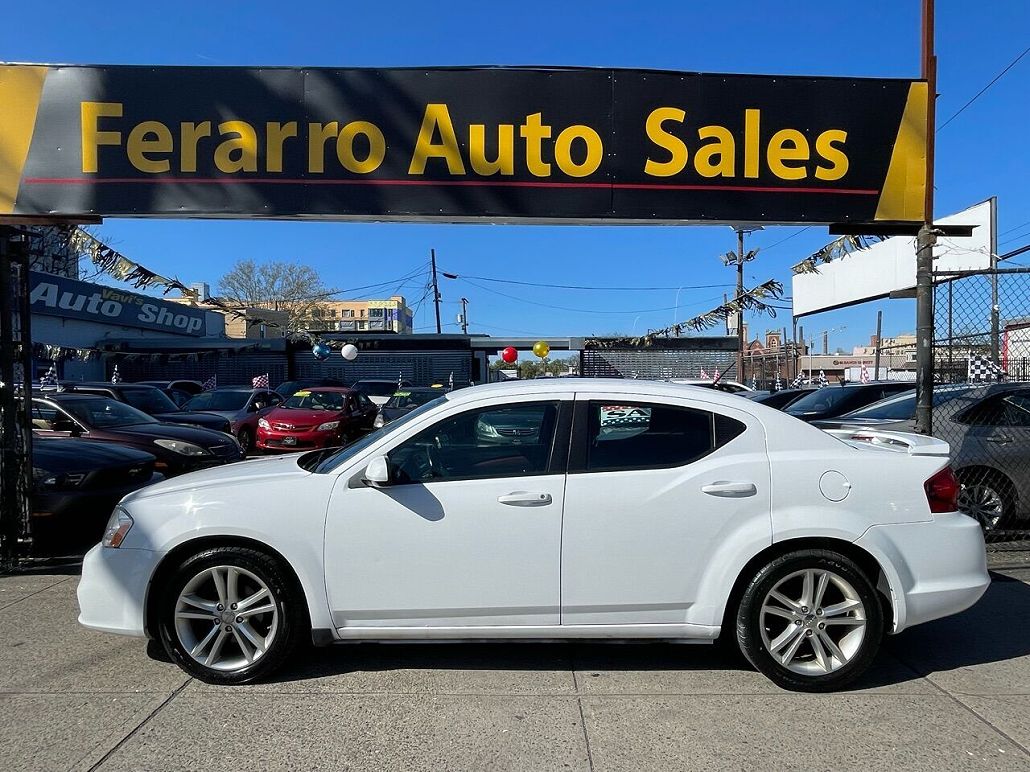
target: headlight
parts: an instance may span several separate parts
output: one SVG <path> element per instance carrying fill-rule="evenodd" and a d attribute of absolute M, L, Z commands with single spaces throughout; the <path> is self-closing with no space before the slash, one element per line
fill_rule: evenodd
<path fill-rule="evenodd" d="M 155 439 L 154 443 L 161 447 L 186 456 L 203 456 L 210 455 L 210 452 L 206 449 L 197 445 L 179 440 L 165 439 Z"/>
<path fill-rule="evenodd" d="M 258 422 L 258 427 L 266 430 L 270 430 L 270 425 L 268 421 L 264 418 L 260 418 Z"/>
<path fill-rule="evenodd" d="M 113 512 L 102 539 L 102 546 L 110 548 L 116 548 L 120 547 L 132 526 L 134 521 L 127 511 L 120 507 L 116 507 Z"/>
<path fill-rule="evenodd" d="M 83 482 L 87 475 L 85 472 L 73 473 L 50 474 L 47 470 L 33 467 L 33 482 L 41 487 L 58 488 L 69 488 L 77 486 Z"/>
<path fill-rule="evenodd" d="M 373 424 L 374 428 L 382 428 L 385 424 L 385 419 L 382 413 L 376 415 Z"/>
<path fill-rule="evenodd" d="M 315 431 L 328 431 L 336 429 L 340 426 L 340 421 L 332 421 L 320 424 Z"/>

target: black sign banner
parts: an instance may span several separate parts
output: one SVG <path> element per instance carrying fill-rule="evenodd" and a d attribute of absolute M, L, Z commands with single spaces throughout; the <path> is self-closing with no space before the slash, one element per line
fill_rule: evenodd
<path fill-rule="evenodd" d="M 756 222 L 805 223 L 921 221 L 925 180 L 926 82 L 906 80 L 724 75 L 616 69 L 505 68 L 370 69 L 0 65 L 0 215 L 70 215 L 528 222 Z"/>

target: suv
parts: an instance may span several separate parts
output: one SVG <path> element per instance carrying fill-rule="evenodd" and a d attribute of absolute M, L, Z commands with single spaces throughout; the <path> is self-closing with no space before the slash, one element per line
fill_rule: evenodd
<path fill-rule="evenodd" d="M 63 392 L 90 394 L 107 397 L 129 405 L 150 415 L 162 422 L 190 425 L 232 434 L 230 423 L 225 417 L 205 412 L 185 411 L 173 401 L 162 389 L 155 386 L 136 383 L 114 383 L 94 382 L 92 383 L 73 383 L 63 384 Z"/>

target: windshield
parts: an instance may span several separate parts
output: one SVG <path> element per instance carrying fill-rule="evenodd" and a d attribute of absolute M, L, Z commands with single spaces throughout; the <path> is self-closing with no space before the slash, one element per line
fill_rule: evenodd
<path fill-rule="evenodd" d="M 851 412 L 843 417 L 850 418 L 897 420 L 913 420 L 915 416 L 916 398 L 914 391 L 902 395 L 881 401 Z M 933 406 L 938 407 L 947 402 L 969 393 L 971 389 L 962 388 L 958 389 L 935 390 L 933 397 Z"/>
<path fill-rule="evenodd" d="M 396 391 L 384 406 L 384 408 L 407 409 L 413 408 L 433 400 L 440 396 L 441 391 L 428 391 L 424 392 L 406 391 Z"/>
<path fill-rule="evenodd" d="M 361 392 L 369 396 L 392 396 L 398 387 L 396 382 L 389 381 L 360 381 L 351 387 L 355 390 Z"/>
<path fill-rule="evenodd" d="M 310 471 L 317 473 L 325 473 L 330 472 L 384 437 L 404 427 L 409 422 L 416 419 L 422 414 L 431 410 L 445 401 L 446 397 L 440 396 L 435 399 L 422 405 L 394 421 L 381 428 L 370 433 L 353 443 L 322 459 Z"/>
<path fill-rule="evenodd" d="M 340 392 L 312 390 L 302 390 L 297 392 L 283 403 L 282 407 L 288 408 L 318 410 L 329 410 L 340 411 L 344 409 L 344 394 Z"/>
<path fill-rule="evenodd" d="M 827 386 L 813 391 L 790 404 L 786 409 L 787 414 L 796 415 L 811 412 L 822 412 L 833 408 L 851 395 L 851 390 L 837 386 L 836 388 Z"/>
<path fill-rule="evenodd" d="M 161 390 L 154 388 L 144 389 L 125 389 L 121 391 L 125 402 L 140 410 L 151 415 L 156 414 L 178 412 L 180 408 Z"/>
<path fill-rule="evenodd" d="M 245 407 L 251 395 L 249 391 L 226 390 L 226 391 L 213 390 L 201 393 L 193 397 L 183 406 L 183 410 L 194 411 L 239 411 Z"/>
<path fill-rule="evenodd" d="M 107 398 L 77 398 L 62 401 L 58 404 L 87 428 L 105 428 L 157 422 L 153 417 L 129 405 Z"/>

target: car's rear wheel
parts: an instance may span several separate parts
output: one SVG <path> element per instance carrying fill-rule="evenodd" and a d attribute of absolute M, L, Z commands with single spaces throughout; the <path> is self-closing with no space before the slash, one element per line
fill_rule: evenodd
<path fill-rule="evenodd" d="M 237 439 L 245 455 L 252 450 L 254 439 L 251 430 L 247 427 L 242 427 L 237 434 Z"/>
<path fill-rule="evenodd" d="M 1014 514 L 1015 499 L 1011 484 L 999 474 L 983 469 L 969 469 L 959 471 L 957 475 L 960 485 L 958 501 L 958 509 L 977 520 L 986 536 L 1007 527 Z"/>
<path fill-rule="evenodd" d="M 758 571 L 744 591 L 737 613 L 737 640 L 743 653 L 753 666 L 781 687 L 794 690 L 818 692 L 839 689 L 862 674 L 874 659 L 883 635 L 884 617 L 880 600 L 872 582 L 851 559 L 833 551 L 812 549 L 789 553 L 773 560 Z"/>
<path fill-rule="evenodd" d="M 263 678 L 278 668 L 290 655 L 308 626 L 303 599 L 278 561 L 259 551 L 242 547 L 217 547 L 202 551 L 184 560 L 174 571 L 162 591 L 158 632 L 160 640 L 173 661 L 193 676 L 210 683 L 242 684 Z"/>

